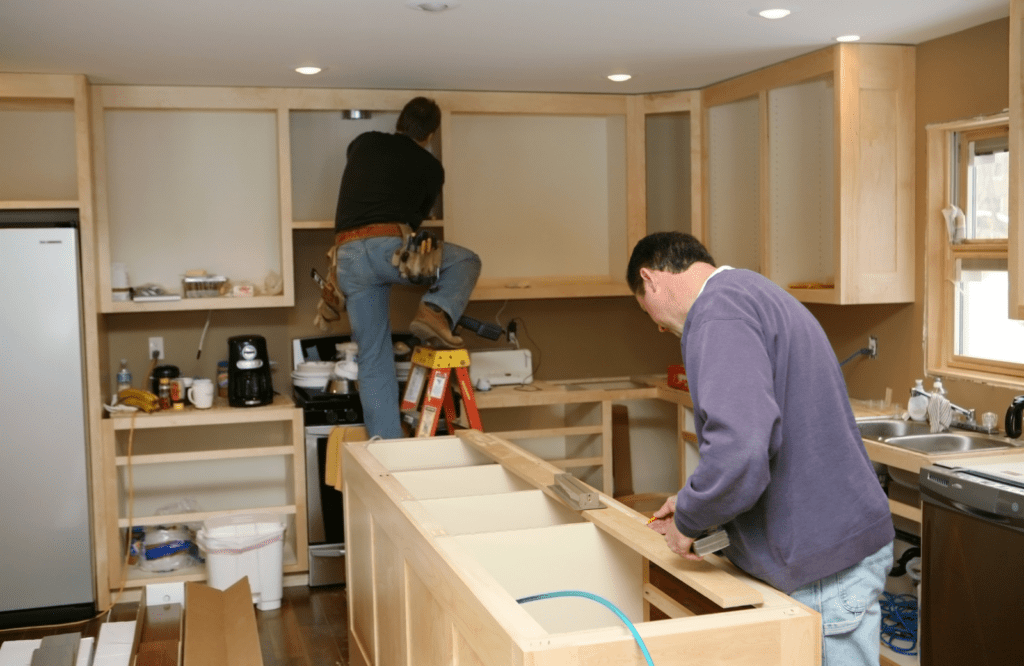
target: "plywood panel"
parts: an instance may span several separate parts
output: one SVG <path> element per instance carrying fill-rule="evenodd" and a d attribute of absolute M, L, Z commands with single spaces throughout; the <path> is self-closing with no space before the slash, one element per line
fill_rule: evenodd
<path fill-rule="evenodd" d="M 0 110 L 0 200 L 17 201 L 37 200 L 56 200 L 77 201 L 79 197 L 77 184 L 75 118 L 73 109 L 50 108 L 29 110 Z"/>
<path fill-rule="evenodd" d="M 387 470 L 396 472 L 410 470 L 471 466 L 492 463 L 491 459 L 471 447 L 456 440 L 439 440 L 435 446 L 425 447 L 415 445 L 416 440 L 385 440 L 368 444 L 366 448 Z"/>
<path fill-rule="evenodd" d="M 212 274 L 226 275 L 234 281 L 248 280 L 262 287 L 268 271 L 282 272 L 282 246 L 279 203 L 277 117 L 271 112 L 160 111 L 109 110 L 104 114 L 108 221 L 111 260 L 126 263 L 132 287 L 153 282 L 180 293 L 182 276 L 187 269 L 203 269 Z"/>
<path fill-rule="evenodd" d="M 625 255 L 624 247 L 611 247 L 626 227 L 625 156 L 626 149 L 624 116 L 529 116 L 452 114 L 450 153 L 445 155 L 446 184 L 445 239 L 473 249 L 483 261 L 482 280 L 552 276 L 607 276 L 612 272 L 611 251 Z"/>
<path fill-rule="evenodd" d="M 422 500 L 419 504 L 447 534 L 454 535 L 504 531 L 584 522 L 577 512 L 570 510 L 538 490 L 528 490 L 515 493 L 468 497 Z"/>
<path fill-rule="evenodd" d="M 718 264 L 760 271 L 759 176 L 759 104 L 757 98 L 752 98 L 708 109 L 708 204 L 709 228 L 708 249 Z"/>
<path fill-rule="evenodd" d="M 835 272 L 833 247 L 835 225 L 833 95 L 832 80 L 815 80 L 768 92 L 769 109 L 769 248 L 770 264 L 767 268 L 767 276 L 781 286 L 801 281 L 834 284 Z"/>
<path fill-rule="evenodd" d="M 346 560 L 347 574 L 347 594 L 349 602 L 349 647 L 350 659 L 356 661 L 353 656 L 359 654 L 365 663 L 375 663 L 375 627 L 373 573 L 373 539 L 374 533 L 370 512 L 358 494 L 346 491 L 344 504 L 346 543 L 362 545 L 358 548 L 348 547 Z"/>
<path fill-rule="evenodd" d="M 531 489 L 529 485 L 511 474 L 499 465 L 493 464 L 484 466 L 419 471 L 399 472 L 393 475 L 394 479 L 406 489 L 412 497 L 420 500 L 447 497 L 460 497 L 504 493 Z"/>
<path fill-rule="evenodd" d="M 400 550 L 383 530 L 375 530 L 373 555 L 374 563 L 374 580 L 378 660 L 380 664 L 395 664 L 416 663 L 409 659 L 406 650 L 406 584 L 404 559 Z"/>
<path fill-rule="evenodd" d="M 642 561 L 638 554 L 588 523 L 544 528 L 519 530 L 513 533 L 492 533 L 451 537 L 491 574 L 513 599 L 539 594 L 568 590 L 582 590 L 603 597 L 612 603 L 634 622 L 643 621 L 642 586 Z M 618 626 L 619 620 L 606 608 L 593 600 L 569 597 L 546 599 L 524 604 L 524 609 L 550 634 Z"/>
<path fill-rule="evenodd" d="M 436 601 L 429 589 L 412 569 L 408 569 L 407 574 L 409 641 L 409 653 L 412 657 L 411 663 L 421 666 L 447 666 L 453 663 L 454 646 L 453 641 L 452 619 Z M 455 663 L 462 664 L 461 660 Z"/>

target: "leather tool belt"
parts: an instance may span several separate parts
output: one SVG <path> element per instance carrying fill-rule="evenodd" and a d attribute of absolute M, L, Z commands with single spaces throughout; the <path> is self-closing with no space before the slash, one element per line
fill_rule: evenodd
<path fill-rule="evenodd" d="M 403 228 L 405 225 L 398 223 L 375 223 L 337 232 L 335 239 L 335 246 L 341 245 L 352 241 L 376 237 L 404 237 Z"/>

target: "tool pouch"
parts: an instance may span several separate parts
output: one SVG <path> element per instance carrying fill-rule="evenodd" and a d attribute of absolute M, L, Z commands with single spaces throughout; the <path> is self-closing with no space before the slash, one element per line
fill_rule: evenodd
<path fill-rule="evenodd" d="M 326 282 L 321 288 L 321 297 L 317 306 L 317 313 L 314 319 L 314 324 L 320 332 L 326 332 L 332 323 L 340 319 L 341 312 L 345 310 L 345 297 L 337 284 L 337 255 L 338 245 L 334 245 L 327 253 L 330 263 L 330 270 Z"/>
<path fill-rule="evenodd" d="M 438 280 L 443 251 L 443 242 L 437 239 L 435 235 L 429 231 L 425 230 L 413 233 L 411 229 L 403 225 L 403 243 L 394 253 L 391 260 L 392 265 L 396 266 L 402 276 L 413 284 L 429 286 Z"/>

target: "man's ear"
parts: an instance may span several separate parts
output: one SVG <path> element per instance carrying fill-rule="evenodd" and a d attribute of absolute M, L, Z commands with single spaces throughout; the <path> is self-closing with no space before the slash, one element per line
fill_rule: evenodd
<path fill-rule="evenodd" d="M 640 269 L 639 274 L 644 283 L 645 293 L 655 287 L 655 281 L 653 272 L 649 269 L 645 267 Z"/>

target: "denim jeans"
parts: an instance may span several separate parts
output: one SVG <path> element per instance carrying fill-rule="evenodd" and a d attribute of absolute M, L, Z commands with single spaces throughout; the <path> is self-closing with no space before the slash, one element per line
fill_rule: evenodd
<path fill-rule="evenodd" d="M 402 239 L 395 237 L 375 237 L 348 242 L 339 247 L 337 252 L 338 284 L 346 299 L 346 307 L 354 341 L 358 344 L 358 365 L 359 393 L 369 437 L 378 436 L 387 439 L 403 437 L 400 420 L 398 386 L 395 369 L 390 316 L 390 296 L 392 284 L 411 285 L 390 262 L 394 251 L 402 245 Z M 421 299 L 442 309 L 455 323 L 461 317 L 480 273 L 481 261 L 475 253 L 457 245 L 444 243 L 439 278 Z"/>
<path fill-rule="evenodd" d="M 822 666 L 877 666 L 879 662 L 881 611 L 878 600 L 893 562 L 893 545 L 890 543 L 852 567 L 799 588 L 790 594 L 791 597 L 819 612 L 822 616 L 823 633 L 822 648 Z"/>

